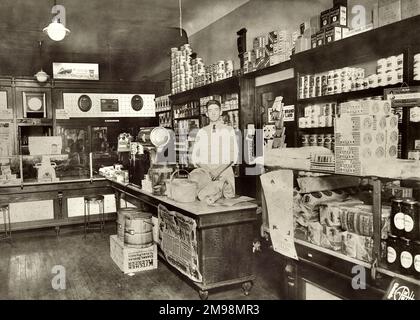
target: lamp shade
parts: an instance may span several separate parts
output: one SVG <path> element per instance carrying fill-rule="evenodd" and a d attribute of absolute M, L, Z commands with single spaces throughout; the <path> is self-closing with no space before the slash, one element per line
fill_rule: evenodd
<path fill-rule="evenodd" d="M 48 79 L 49 75 L 41 69 L 41 70 L 37 72 L 34 76 L 35 76 L 38 82 L 46 82 Z"/>
<path fill-rule="evenodd" d="M 48 26 L 42 30 L 47 33 L 50 38 L 55 41 L 60 41 L 64 39 L 67 33 L 70 33 L 70 30 L 64 27 L 64 25 L 56 21 L 52 21 Z"/>

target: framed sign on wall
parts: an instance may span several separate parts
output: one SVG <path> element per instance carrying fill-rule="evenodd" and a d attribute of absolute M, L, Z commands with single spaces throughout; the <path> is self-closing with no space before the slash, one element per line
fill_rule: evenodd
<path fill-rule="evenodd" d="M 53 75 L 54 79 L 63 79 L 84 80 L 99 80 L 99 65 L 90 63 L 69 63 L 53 62 Z"/>

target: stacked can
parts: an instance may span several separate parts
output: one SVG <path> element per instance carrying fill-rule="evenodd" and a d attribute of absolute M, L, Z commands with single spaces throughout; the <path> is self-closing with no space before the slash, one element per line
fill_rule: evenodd
<path fill-rule="evenodd" d="M 414 80 L 419 81 L 420 81 L 420 54 L 415 54 L 417 55 L 414 55 L 414 70 L 413 77 L 414 75 Z"/>
<path fill-rule="evenodd" d="M 179 51 L 176 47 L 171 49 L 171 64 L 172 86 L 172 94 L 182 92 L 186 90 L 192 89 L 194 85 L 194 81 L 191 63 L 191 58 L 192 50 L 189 44 L 184 44 L 186 45 L 181 46 Z"/>
<path fill-rule="evenodd" d="M 299 122 L 298 124 L 300 128 L 310 128 L 329 127 L 333 127 L 334 115 L 336 103 L 327 103 L 329 104 L 317 105 L 310 105 L 305 107 L 304 112 L 304 117 L 299 118 Z"/>
<path fill-rule="evenodd" d="M 387 58 L 379 59 L 377 62 L 377 86 L 395 85 L 395 84 L 403 82 L 403 65 L 404 61 L 403 54 L 396 56 L 391 56 Z M 376 85 L 375 77 L 370 76 L 369 81 L 374 85 Z M 374 87 L 373 85 L 369 87 Z"/>

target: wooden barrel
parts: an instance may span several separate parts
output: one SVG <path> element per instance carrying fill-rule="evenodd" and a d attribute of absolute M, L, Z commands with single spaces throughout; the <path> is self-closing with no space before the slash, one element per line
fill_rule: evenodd
<path fill-rule="evenodd" d="M 139 211 L 139 209 L 135 208 L 120 208 L 120 210 L 118 210 L 117 225 L 117 234 L 119 238 L 123 241 L 124 241 L 124 237 L 125 225 L 126 216 L 131 213 L 134 213 Z"/>
<path fill-rule="evenodd" d="M 153 244 L 153 231 L 152 214 L 145 212 L 136 212 L 127 214 L 125 220 L 125 225 L 124 242 L 129 245 L 134 245 L 140 247 L 147 247 Z"/>

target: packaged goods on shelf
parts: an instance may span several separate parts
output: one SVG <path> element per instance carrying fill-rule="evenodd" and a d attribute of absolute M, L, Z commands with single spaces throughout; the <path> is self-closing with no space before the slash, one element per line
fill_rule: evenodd
<path fill-rule="evenodd" d="M 359 235 L 349 232 L 342 232 L 342 253 L 349 257 L 362 261 L 370 263 L 372 260 L 373 244 L 373 240 L 372 238 Z"/>
<path fill-rule="evenodd" d="M 354 91 L 397 84 L 403 82 L 403 54 L 396 56 L 391 56 L 387 58 L 379 59 L 377 63 L 377 74 L 366 75 L 364 68 L 347 67 L 340 69 L 332 70 L 322 73 L 311 75 L 301 75 L 299 78 L 299 84 L 298 89 L 299 95 L 299 99 L 304 99 L 328 95 L 337 94 Z M 420 71 L 418 67 L 417 71 Z"/>
<path fill-rule="evenodd" d="M 420 81 L 420 54 L 417 54 L 415 55 L 414 56 L 413 74 L 414 80 L 419 81 Z"/>
<path fill-rule="evenodd" d="M 211 65 L 205 65 L 202 58 L 191 59 L 192 50 L 188 43 L 179 48 L 174 48 L 171 49 L 171 66 L 172 88 L 172 94 L 178 93 L 228 78 L 233 76 L 234 72 L 234 64 L 232 60 L 223 61 L 223 60 Z"/>
<path fill-rule="evenodd" d="M 160 112 L 167 111 L 171 110 L 171 106 L 169 98 L 169 95 L 164 95 L 166 96 L 157 97 L 155 98 L 156 112 Z"/>

